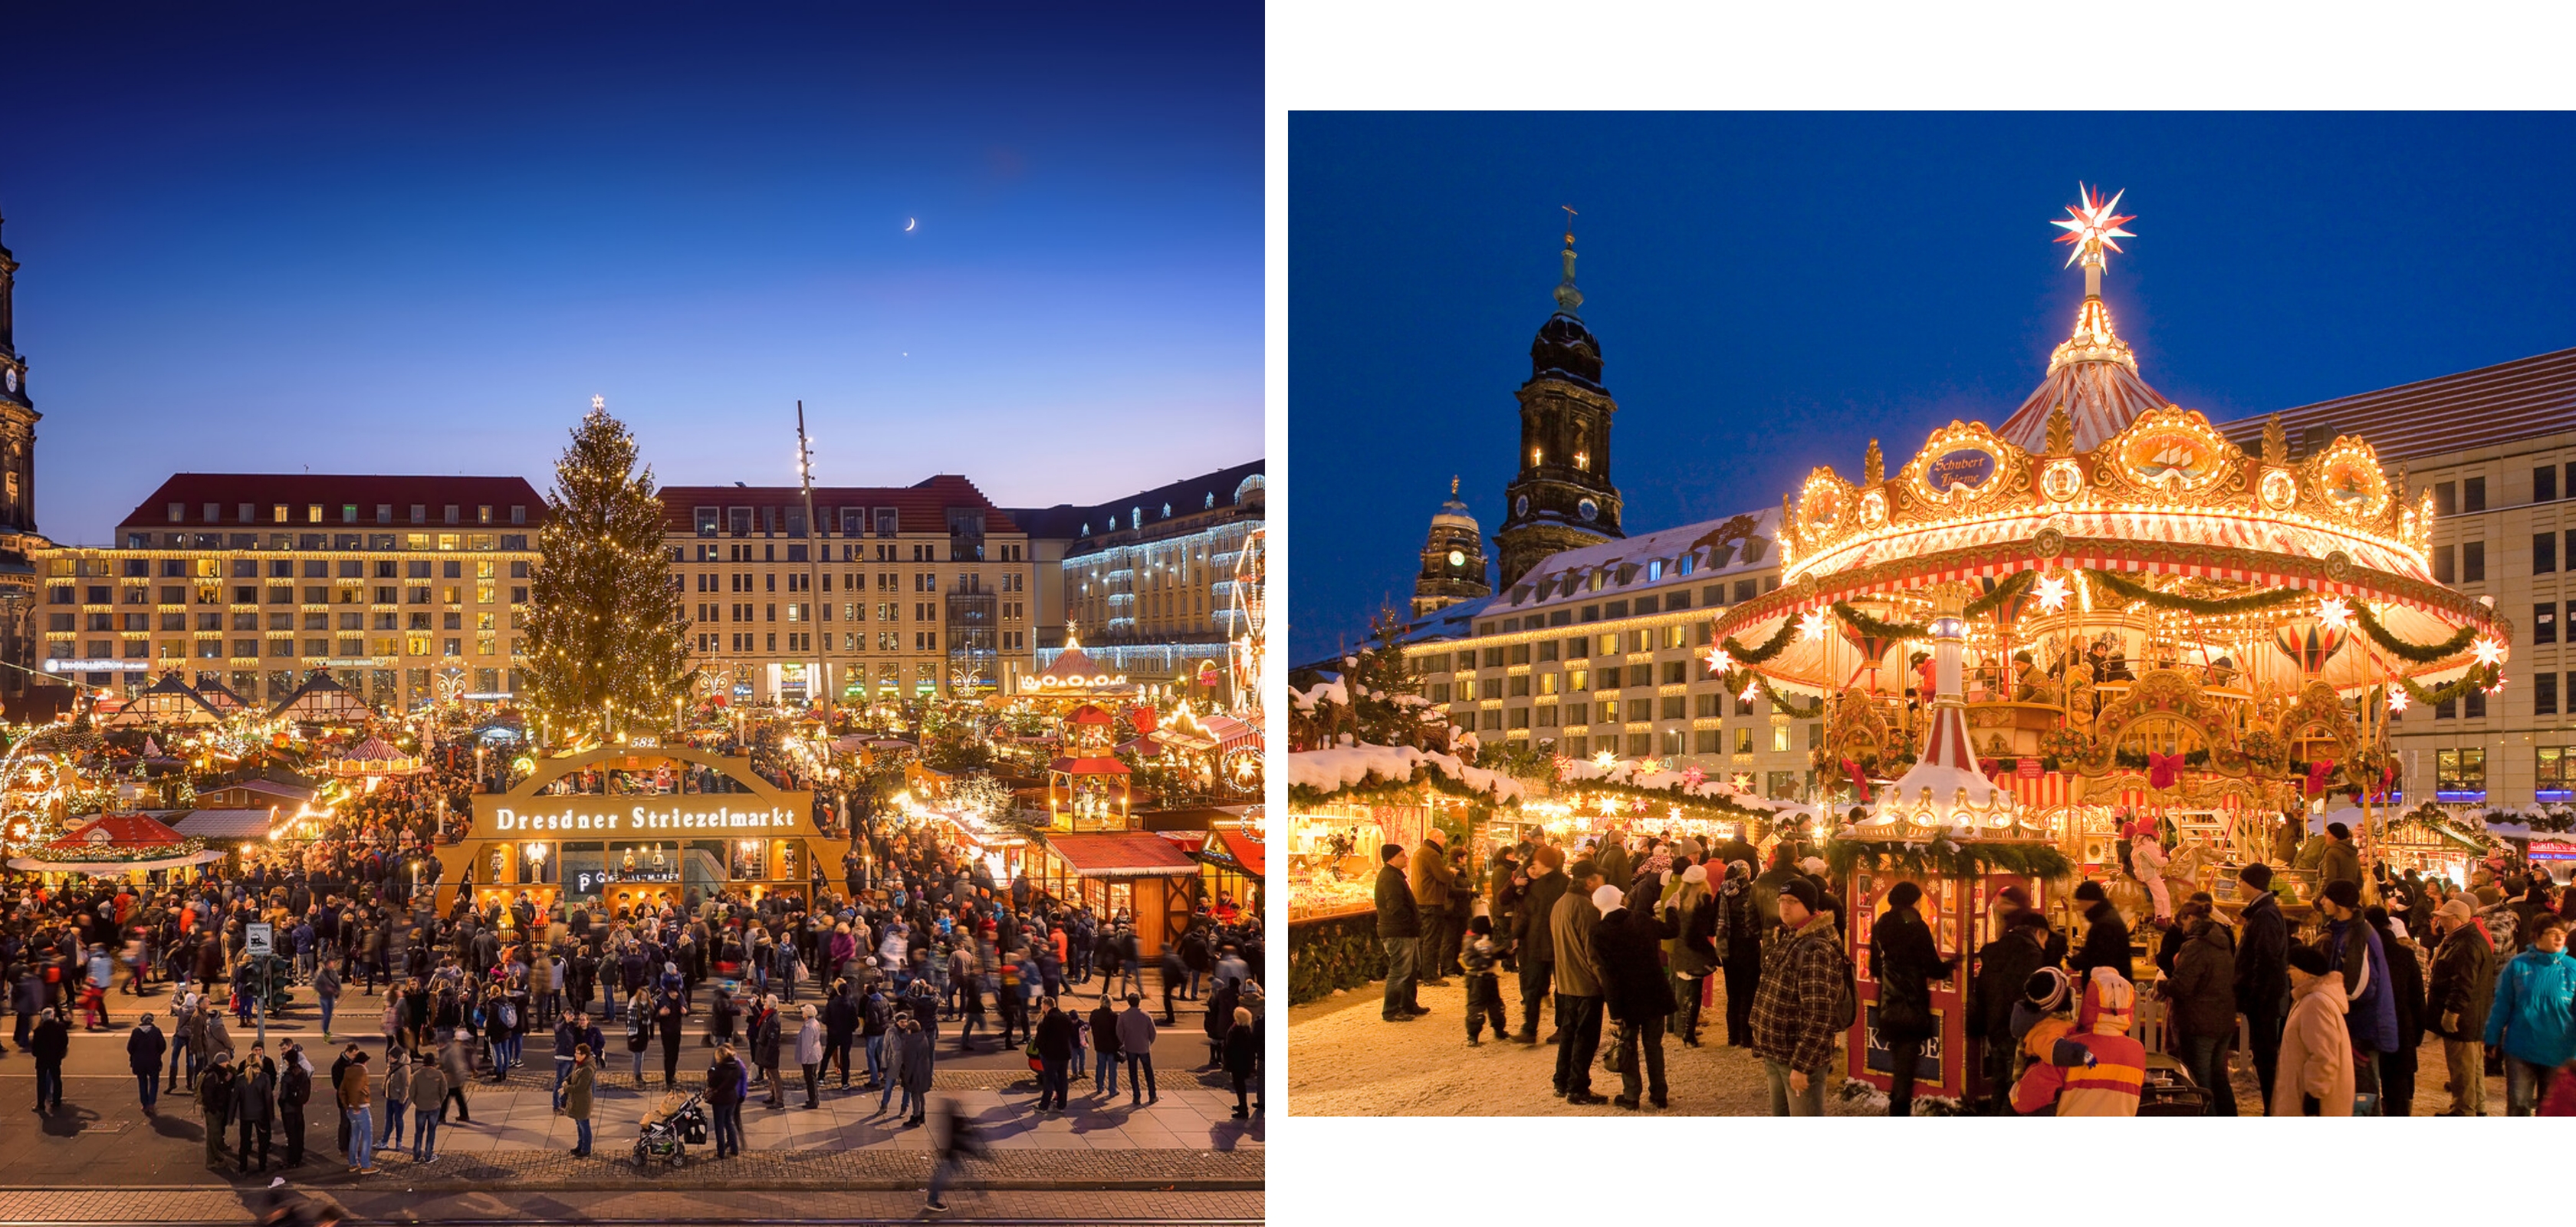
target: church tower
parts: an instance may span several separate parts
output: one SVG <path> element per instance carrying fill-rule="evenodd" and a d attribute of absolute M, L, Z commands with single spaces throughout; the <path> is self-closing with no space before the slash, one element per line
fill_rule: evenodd
<path fill-rule="evenodd" d="M 26 382 L 26 364 L 14 347 L 14 275 L 19 266 L 5 245 L 0 245 L 0 658 L 20 667 L 0 670 L 0 694 L 15 696 L 24 693 L 34 654 L 33 624 L 37 582 L 31 552 L 46 543 L 35 534 L 33 466 L 36 413 Z"/>
<path fill-rule="evenodd" d="M 1479 525 L 1458 495 L 1458 480 L 1453 476 L 1451 495 L 1432 518 L 1412 601 L 1412 613 L 1417 618 L 1462 601 L 1491 595 Z"/>
<path fill-rule="evenodd" d="M 35 422 L 39 419 L 26 386 L 25 362 L 14 348 L 14 274 L 19 267 L 4 243 L 0 245 L 0 534 L 34 532 L 32 461 Z"/>
<path fill-rule="evenodd" d="M 1521 429 L 1519 473 L 1506 488 L 1507 515 L 1495 537 L 1500 550 L 1501 588 L 1509 589 L 1550 554 L 1625 536 L 1619 524 L 1621 497 L 1610 479 L 1610 431 L 1617 405 L 1601 382 L 1602 362 L 1599 343 L 1577 314 L 1583 298 L 1575 283 L 1576 252 L 1570 224 L 1562 254 L 1562 282 L 1554 291 L 1558 309 L 1538 332 L 1531 349 L 1532 377 L 1518 389 Z"/>

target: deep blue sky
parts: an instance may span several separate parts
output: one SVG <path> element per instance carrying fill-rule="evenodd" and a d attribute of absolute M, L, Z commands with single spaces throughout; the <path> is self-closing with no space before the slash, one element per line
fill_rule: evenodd
<path fill-rule="evenodd" d="M 940 471 L 965 473 L 1005 505 L 1096 501 L 1259 456 L 1262 448 L 1262 33 L 1258 5 L 960 6 L 369 3 L 17 6 L 0 91 L 0 236 L 21 260 L 17 337 L 39 411 L 39 525 L 59 541 L 97 542 L 171 470 L 519 473 L 547 486 L 554 458 L 595 392 L 634 427 L 662 483 L 793 481 L 793 400 L 806 400 L 822 481 L 904 485 Z"/>
<path fill-rule="evenodd" d="M 2106 297 L 2151 386 L 2222 421 L 2576 345 L 2576 240 L 2560 216 L 2576 193 L 2576 117 L 2496 115 L 1398 115 L 1297 113 L 1290 121 L 1291 658 L 1307 662 L 1359 637 L 1381 602 L 1406 603 L 1426 528 L 1454 472 L 1490 539 L 1516 459 L 1518 388 L 1557 279 L 1565 203 L 1576 207 L 1584 318 L 1603 342 L 1606 384 L 1619 403 L 1612 468 L 1631 534 L 1776 504 L 1817 463 L 1856 477 L 1868 437 L 1881 437 L 1893 468 L 1953 417 L 1999 424 L 2042 379 L 2047 354 L 2069 331 L 2083 288 L 2048 222 L 2076 200 L 2078 180 L 2128 190 L 2120 211 L 2138 215 L 2106 279 Z"/>

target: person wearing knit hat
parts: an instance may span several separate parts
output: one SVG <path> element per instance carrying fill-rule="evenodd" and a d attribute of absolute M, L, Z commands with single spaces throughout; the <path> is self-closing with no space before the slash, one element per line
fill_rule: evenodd
<path fill-rule="evenodd" d="M 1675 1007 L 1674 992 L 1663 965 L 1659 944 L 1667 931 L 1651 906 L 1628 907 L 1616 886 L 1606 885 L 1595 891 L 1594 904 L 1604 913 L 1593 934 L 1595 959 L 1601 975 L 1604 1009 L 1617 1028 L 1613 1042 L 1623 1089 L 1611 1102 L 1624 1109 L 1639 1110 L 1643 1096 L 1659 1108 L 1668 1106 L 1663 1044 L 1667 1020 Z"/>
<path fill-rule="evenodd" d="M 1380 1015 L 1384 1021 L 1407 1022 L 1431 1011 L 1418 1003 L 1422 927 L 1407 874 L 1410 856 L 1401 844 L 1387 843 L 1380 848 L 1381 867 L 1375 883 L 1376 932 L 1386 955 L 1387 971 Z"/>
<path fill-rule="evenodd" d="M 2429 967 L 2425 1015 L 2431 1029 L 2442 1037 L 2451 1103 L 2442 1116 L 2485 1116 L 2484 1036 L 2497 970 L 2494 948 L 2466 896 L 2454 895 L 2434 911 L 2432 929 L 2441 936 Z"/>
<path fill-rule="evenodd" d="M 1982 1042 L 1981 1054 L 1988 1093 L 1987 1111 L 1998 1116 L 2008 1113 L 2011 1083 L 2018 1070 L 2016 1053 L 2020 1034 L 2013 1025 L 2029 981 L 2041 970 L 2055 970 L 2055 961 L 2046 955 L 2047 921 L 2038 912 L 2026 909 L 2012 913 L 1998 939 L 1984 945 L 1976 957 L 1966 1029 L 1969 1036 Z"/>
<path fill-rule="evenodd" d="M 1612 885 L 1604 884 L 1593 891 L 1590 897 L 1592 904 L 1604 917 L 1625 908 L 1625 895 L 1620 889 Z"/>
<path fill-rule="evenodd" d="M 1782 932 L 1766 946 L 1751 1020 L 1755 1050 L 1763 1059 L 1775 1116 L 1819 1116 L 1824 1114 L 1823 1090 L 1840 1027 L 1845 981 L 1845 960 L 1832 914 L 1821 910 L 1822 892 L 1809 880 L 1792 876 L 1780 884 L 1777 902 Z"/>
<path fill-rule="evenodd" d="M 2024 1050 L 2033 1060 L 2012 1094 L 2016 1112 L 2065 1116 L 2135 1116 L 2144 1079 L 2145 1053 L 2143 1045 L 2127 1034 L 2133 1019 L 2135 987 L 2113 967 L 2099 966 L 2080 982 L 2083 998 L 2071 1029 L 2059 1032 L 2054 1025 L 2035 1025 L 2025 1038 Z"/>
<path fill-rule="evenodd" d="M 2247 864 L 2237 873 L 2246 901 L 2239 915 L 2234 973 L 2236 1006 L 2245 1019 L 2251 1056 L 2267 1113 L 2273 1098 L 2289 983 L 2286 955 L 2290 946 L 2289 927 L 2277 895 L 2270 890 L 2274 874 L 2272 866 L 2258 861 Z"/>
<path fill-rule="evenodd" d="M 1871 929 L 1868 956 L 1869 976 L 1880 984 L 1878 1029 L 1889 1050 L 1892 1074 L 1889 1092 L 1889 1115 L 1911 1116 L 1915 1081 L 1924 1042 L 1937 1032 L 1937 1021 L 1931 1009 L 1930 983 L 1951 976 L 1952 962 L 1940 954 L 1935 938 L 1916 908 L 1923 894 L 1920 885 L 1910 880 L 1897 882 L 1886 893 L 1887 908 Z"/>
<path fill-rule="evenodd" d="M 1550 940 L 1555 957 L 1557 1058 L 1552 1081 L 1553 1089 L 1571 1104 L 1596 1104 L 1608 1101 L 1591 1090 L 1591 1070 L 1600 1045 L 1604 989 L 1592 938 L 1603 916 L 1593 899 L 1596 892 L 1608 885 L 1594 860 L 1581 860 L 1549 916 Z"/>
<path fill-rule="evenodd" d="M 1512 1036 L 1515 1042 L 1534 1045 L 1540 1042 L 1538 1034 L 1539 1016 L 1548 996 L 1555 964 L 1550 922 L 1558 900 L 1568 891 L 1568 876 L 1564 871 L 1565 852 L 1554 845 L 1541 844 L 1531 857 L 1518 905 L 1512 909 L 1511 947 L 1517 971 L 1523 1015 L 1522 1028 Z"/>
<path fill-rule="evenodd" d="M 2131 969 L 2130 934 L 2125 919 L 2109 901 L 2101 883 L 2088 880 L 2076 886 L 2073 897 L 2084 906 L 2083 915 L 2087 925 L 2081 946 L 2069 958 L 2069 972 L 2080 982 L 2087 980 L 2093 967 L 2107 966 L 2126 976 Z"/>
<path fill-rule="evenodd" d="M 2278 1076 L 2269 1105 L 2270 1116 L 2350 1116 L 2354 1110 L 2355 1088 L 2354 1052 L 2345 1023 L 2347 1001 L 2340 978 L 2332 973 L 2325 951 L 2304 946 L 2291 949 L 2286 956 L 2293 1003 L 2285 1024 L 2280 1051 Z"/>
<path fill-rule="evenodd" d="M 2325 883 L 2317 908 L 2326 921 L 2326 932 L 2316 945 L 2340 977 L 2349 1006 L 2344 1021 L 2350 1033 L 2350 1072 L 2358 1092 L 2375 1096 L 2381 1092 L 2377 1064 L 2378 1054 L 2396 1051 L 2400 1038 L 2395 979 L 2383 939 L 2360 915 L 2359 882 L 2339 878 Z"/>

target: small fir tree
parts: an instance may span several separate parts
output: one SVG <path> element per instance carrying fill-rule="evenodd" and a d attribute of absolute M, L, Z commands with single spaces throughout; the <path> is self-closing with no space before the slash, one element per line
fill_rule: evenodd
<path fill-rule="evenodd" d="M 690 679 L 685 634 L 688 627 L 662 554 L 662 510 L 649 466 L 636 471 L 637 450 L 629 430 L 596 398 L 559 461 L 540 538 L 543 561 L 534 578 L 529 666 L 533 705 L 557 736 L 568 739 L 588 731 L 604 742 L 638 731 L 668 729 L 674 718 L 674 698 L 686 693 Z"/>

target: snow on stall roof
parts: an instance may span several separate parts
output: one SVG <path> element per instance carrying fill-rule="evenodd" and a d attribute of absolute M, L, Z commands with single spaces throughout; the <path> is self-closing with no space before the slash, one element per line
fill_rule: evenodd
<path fill-rule="evenodd" d="M 1781 810 L 1786 803 L 1775 801 L 1715 778 L 1704 777 L 1694 782 L 1689 772 L 1651 770 L 1651 762 L 1644 760 L 1618 760 L 1606 768 L 1590 759 L 1568 759 L 1563 764 L 1560 777 L 1567 782 L 1595 780 L 1653 791 L 1679 790 L 1682 795 L 1705 799 L 1727 799 L 1744 808 L 1771 811 Z"/>
<path fill-rule="evenodd" d="M 1522 800 L 1525 791 L 1519 781 L 1501 772 L 1469 766 L 1458 756 L 1406 746 L 1358 744 L 1289 754 L 1290 784 L 1328 793 L 1363 785 L 1372 774 L 1382 781 L 1412 780 L 1417 767 L 1428 767 L 1500 802 Z"/>

